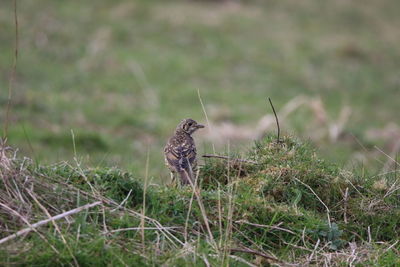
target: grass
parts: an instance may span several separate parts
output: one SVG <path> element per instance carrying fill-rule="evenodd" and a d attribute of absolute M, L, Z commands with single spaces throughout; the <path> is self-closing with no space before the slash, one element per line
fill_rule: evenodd
<path fill-rule="evenodd" d="M 250 1 L 215 3 L 211 1 L 98 1 L 90 3 L 18 0 L 19 35 L 19 55 L 11 109 L 7 144 L 20 151 L 0 146 L 0 239 L 12 238 L 0 245 L 0 265 L 39 266 L 69 265 L 80 266 L 159 266 L 324 266 L 399 266 L 400 205 L 398 163 L 398 73 L 400 59 L 398 2 L 393 0 L 371 1 L 332 1 L 322 4 L 318 0 Z M 198 177 L 198 186 L 178 188 L 168 185 L 168 174 L 162 163 L 162 147 L 176 124 L 186 116 L 203 122 L 202 111 L 207 112 L 209 129 L 196 136 L 200 154 L 227 150 L 226 159 L 205 159 Z M 12 2 L 2 1 L 0 5 L 0 27 L 4 30 L 0 37 L 0 88 L 7 88 L 13 57 L 14 24 Z M 273 98 L 285 135 L 282 143 L 277 144 L 268 132 L 276 128 L 265 127 L 271 117 L 267 97 Z M 81 207 L 79 212 L 31 229 L 31 225 Z M 7 94 L 0 94 L 0 113 L 6 113 Z M 299 103 L 299 108 L 285 114 L 287 108 Z M 30 233 L 12 237 L 23 228 Z M 97 204 L 90 208 L 83 208 L 90 203 Z M 1 124 L 7 123 L 2 115 Z"/>
<path fill-rule="evenodd" d="M 103 201 L 100 205 L 45 225 L 22 237 L 15 238 L 2 245 L 0 252 L 1 265 L 23 265 L 47 266 L 52 264 L 90 266 L 117 265 L 125 266 L 129 265 L 204 266 L 210 265 L 251 266 L 255 265 L 296 266 L 303 264 L 338 266 L 346 266 L 351 262 L 352 266 L 398 266 L 400 224 L 399 179 L 396 172 L 392 175 L 376 176 L 345 171 L 338 167 L 317 157 L 311 145 L 292 137 L 285 136 L 282 143 L 275 143 L 275 136 L 267 136 L 241 155 L 241 159 L 248 159 L 256 163 L 240 162 L 234 159 L 239 155 L 229 155 L 232 160 L 218 159 L 207 159 L 198 176 L 199 184 L 195 193 L 190 186 L 180 188 L 149 183 L 146 190 L 146 210 L 142 213 L 144 190 L 139 178 L 132 174 L 118 169 L 98 168 L 94 169 L 62 163 L 54 165 L 36 165 L 31 160 L 13 157 L 11 151 L 2 153 L 1 163 L 0 202 L 1 239 L 27 226 L 26 221 L 33 223 L 98 200 Z"/>
<path fill-rule="evenodd" d="M 315 0 L 270 2 L 258 1 L 218 4 L 210 2 L 190 1 L 108 1 L 102 0 L 90 3 L 19 0 L 18 5 L 20 42 L 16 84 L 13 93 L 9 142 L 37 161 L 48 164 L 74 158 L 71 129 L 76 133 L 77 150 L 86 164 L 92 166 L 118 166 L 144 175 L 143 165 L 146 160 L 146 150 L 150 150 L 149 173 L 162 183 L 167 181 L 168 175 L 161 164 L 162 158 L 160 151 L 172 130 L 183 117 L 191 117 L 204 122 L 197 94 L 199 88 L 212 125 L 228 122 L 251 129 L 264 114 L 271 113 L 266 98 L 271 97 L 278 110 L 292 98 L 302 95 L 321 99 L 327 114 L 326 123 L 335 122 L 343 105 L 351 105 L 352 112 L 343 132 L 353 134 L 371 151 L 376 142 L 384 146 L 387 141 L 384 137 L 370 138 L 367 130 L 384 127 L 388 122 L 397 122 L 398 76 L 400 57 L 398 29 L 400 21 L 395 11 L 399 9 L 399 2 L 391 0 L 346 3 L 334 1 L 322 4 Z M 3 30 L 0 40 L 0 88 L 7 88 L 9 71 L 12 64 L 14 29 L 12 14 L 12 3 L 5 1 L 0 4 L 0 25 Z M 353 138 L 341 138 L 333 143 L 323 134 L 312 138 L 324 157 L 343 165 L 359 164 L 353 160 L 359 152 L 366 153 Z M 305 106 L 282 121 L 284 131 L 308 138 L 326 126 L 314 121 L 312 112 Z M 200 137 L 200 150 L 211 152 L 206 130 Z M 252 138 L 233 141 L 232 150 L 251 144 Z M 0 94 L 0 108 L 3 115 L 7 96 Z M 362 163 L 379 168 L 372 156 Z M 212 140 L 220 148 L 227 144 Z"/>

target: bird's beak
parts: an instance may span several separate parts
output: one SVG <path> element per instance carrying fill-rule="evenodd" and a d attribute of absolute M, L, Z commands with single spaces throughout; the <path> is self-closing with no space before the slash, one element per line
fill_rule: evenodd
<path fill-rule="evenodd" d="M 197 128 L 204 128 L 206 126 L 199 124 L 197 124 Z"/>

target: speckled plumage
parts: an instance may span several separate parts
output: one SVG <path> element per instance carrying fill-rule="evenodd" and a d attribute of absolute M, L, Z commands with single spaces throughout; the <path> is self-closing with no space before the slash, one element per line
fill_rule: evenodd
<path fill-rule="evenodd" d="M 180 181 L 182 185 L 190 184 L 191 180 L 193 183 L 193 175 L 196 171 L 197 167 L 197 153 L 195 143 L 193 137 L 191 136 L 194 132 L 200 128 L 204 128 L 204 126 L 191 119 L 185 119 L 178 125 L 173 136 L 169 139 L 164 149 L 165 161 L 166 165 L 170 170 L 173 178 L 175 174 L 179 174 Z"/>

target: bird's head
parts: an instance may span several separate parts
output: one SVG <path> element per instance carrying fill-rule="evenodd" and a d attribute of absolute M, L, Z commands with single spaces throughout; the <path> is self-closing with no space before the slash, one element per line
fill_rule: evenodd
<path fill-rule="evenodd" d="M 186 133 L 190 135 L 200 128 L 204 128 L 206 126 L 197 123 L 195 120 L 191 119 L 183 119 L 179 124 L 176 129 L 176 132 L 182 132 Z"/>

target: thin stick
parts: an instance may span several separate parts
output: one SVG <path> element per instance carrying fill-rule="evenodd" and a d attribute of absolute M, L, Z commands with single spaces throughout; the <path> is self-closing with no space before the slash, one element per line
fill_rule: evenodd
<path fill-rule="evenodd" d="M 388 252 L 388 251 L 394 247 L 399 241 L 398 239 L 397 241 L 396 241 L 391 245 L 389 247 L 385 249 L 384 253 Z"/>
<path fill-rule="evenodd" d="M 132 190 L 131 188 L 127 195 L 125 199 L 115 208 L 110 211 L 114 212 L 115 211 L 124 205 L 125 203 L 129 198 L 132 192 Z"/>
<path fill-rule="evenodd" d="M 354 139 L 363 150 L 368 153 L 369 151 L 356 136 L 350 132 L 348 132 Z M 376 157 L 373 157 L 373 159 L 374 159 L 381 164 L 384 165 L 384 162 L 383 162 Z"/>
<path fill-rule="evenodd" d="M 248 266 L 252 267 L 256 267 L 258 266 L 251 263 L 240 257 L 233 255 L 229 255 L 229 257 L 239 262 L 246 264 Z"/>
<path fill-rule="evenodd" d="M 277 143 L 278 143 L 282 142 L 280 140 L 280 127 L 278 117 L 276 113 L 275 109 L 270 98 L 268 98 L 269 102 L 271 106 L 276 120 L 277 126 Z"/>
<path fill-rule="evenodd" d="M 52 222 L 56 220 L 64 218 L 64 217 L 72 215 L 80 212 L 83 210 L 85 210 L 101 204 L 102 202 L 103 201 L 99 201 L 92 203 L 88 204 L 63 213 L 38 222 L 31 225 L 27 228 L 25 228 L 19 231 L 0 240 L 0 244 L 2 244 L 6 242 L 22 235 L 36 229 L 37 228 L 50 222 Z M 2 205 L 1 202 L 0 205 Z"/>
<path fill-rule="evenodd" d="M 103 227 L 104 231 L 108 231 L 106 222 L 106 218 L 104 205 L 102 205 L 102 211 Z"/>
<path fill-rule="evenodd" d="M 216 249 L 217 245 L 213 236 L 211 229 L 209 225 L 209 221 L 207 215 L 206 210 L 203 204 L 200 192 L 199 193 L 200 188 L 196 188 L 195 185 L 191 179 L 188 179 L 191 187 L 192 187 L 193 190 L 197 200 L 203 219 L 211 242 L 215 247 Z M 191 173 L 191 177 L 193 177 L 193 172 L 190 164 L 187 158 L 186 158 L 190 173 Z"/>
<path fill-rule="evenodd" d="M 198 89 L 197 91 L 199 100 L 206 119 L 209 131 L 211 134 L 211 126 L 209 121 L 208 116 L 206 111 L 200 94 L 200 90 Z M 212 143 L 213 153 L 215 154 L 216 152 L 214 143 Z"/>
<path fill-rule="evenodd" d="M 237 158 L 231 158 L 227 156 L 224 156 L 212 154 L 204 154 L 206 155 L 202 155 L 202 157 L 207 158 L 216 158 L 223 159 L 231 161 L 243 162 L 247 163 L 256 164 L 258 163 L 255 161 L 243 159 Z"/>
<path fill-rule="evenodd" d="M 234 197 L 233 194 L 234 188 L 234 184 L 231 183 L 230 170 L 230 162 L 228 159 L 227 165 L 228 163 L 227 170 L 228 190 L 227 195 L 228 193 L 228 210 L 226 227 L 225 232 L 224 246 L 223 251 L 222 260 L 223 266 L 229 266 L 229 245 L 232 235 L 231 236 L 233 223 L 234 201 Z M 228 147 L 227 145 L 228 152 L 228 156 L 230 153 L 230 143 L 228 140 Z"/>
<path fill-rule="evenodd" d="M 371 233 L 371 229 L 369 225 L 367 228 L 368 232 L 368 242 L 371 243 L 372 239 Z"/>
<path fill-rule="evenodd" d="M 4 204 L 0 202 L 0 206 L 1 206 L 5 209 L 11 212 L 20 218 L 23 222 L 29 226 L 31 230 L 35 231 L 39 236 L 43 240 L 50 246 L 55 253 L 60 254 L 60 252 L 44 237 L 37 229 L 33 228 L 29 221 L 22 215 L 17 211 L 16 211 Z M 0 243 L 1 245 L 1 241 Z"/>
<path fill-rule="evenodd" d="M 16 73 L 18 54 L 18 26 L 17 5 L 17 0 L 14 0 L 14 13 L 15 33 L 15 39 L 14 56 L 11 75 L 10 80 L 9 78 L 8 92 L 7 107 L 6 111 L 5 120 L 3 131 L 3 139 L 6 139 L 8 134 L 9 115 L 10 113 L 11 105 L 12 89 L 16 79 Z"/>
<path fill-rule="evenodd" d="M 283 262 L 276 258 L 270 256 L 262 252 L 254 250 L 247 248 L 231 248 L 230 251 L 232 252 L 236 252 L 247 253 L 255 255 L 260 256 L 266 259 L 281 263 L 283 263 Z"/>
<path fill-rule="evenodd" d="M 308 261 L 308 265 L 309 264 L 314 256 L 315 253 L 320 243 L 320 239 L 318 239 L 317 242 L 314 247 L 313 252 L 309 255 L 308 259 L 307 263 Z"/>
<path fill-rule="evenodd" d="M 60 229 L 55 221 L 53 219 L 52 223 L 56 230 L 59 234 L 69 253 L 73 260 L 75 264 L 75 266 L 79 266 L 79 264 L 71 249 L 66 240 Z M 51 216 L 47 209 L 42 205 L 31 190 L 27 190 L 27 192 L 42 210 L 44 212 L 45 212 L 49 219 Z"/>
<path fill-rule="evenodd" d="M 76 148 L 75 137 L 73 129 L 70 129 L 71 133 L 72 141 L 73 145 L 74 159 L 77 160 L 77 153 Z"/>
<path fill-rule="evenodd" d="M 146 200 L 146 194 L 148 177 L 149 163 L 149 147 L 147 150 L 146 166 L 145 171 L 145 178 L 143 192 L 143 201 L 142 214 L 140 226 L 142 228 L 141 233 L 142 244 L 143 254 L 145 254 L 145 230 L 144 232 L 145 224 L 145 218 Z"/>
<path fill-rule="evenodd" d="M 161 227 L 133 227 L 131 228 L 122 228 L 114 230 L 106 231 L 102 234 L 118 233 L 119 232 L 129 231 L 146 230 L 155 230 L 172 229 L 177 229 L 181 227 L 164 227 L 161 229 L 159 228 Z"/>
<path fill-rule="evenodd" d="M 207 255 L 202 255 L 204 256 L 200 256 L 200 259 L 201 257 L 206 265 L 206 267 L 211 267 L 211 266 L 206 256 Z"/>
<path fill-rule="evenodd" d="M 302 184 L 308 188 L 317 198 L 326 209 L 328 222 L 330 228 L 331 228 L 330 211 L 326 204 L 322 201 L 312 188 L 308 185 L 298 179 L 299 178 L 294 177 L 294 179 Z"/>
<path fill-rule="evenodd" d="M 132 216 L 141 218 L 143 217 L 149 222 L 153 224 L 160 229 L 160 232 L 170 241 L 173 246 L 177 248 L 178 247 L 174 241 L 174 240 L 182 246 L 184 246 L 184 243 L 179 239 L 162 226 L 161 223 L 154 219 L 147 216 L 143 216 L 140 212 L 137 212 L 131 209 L 121 206 L 120 208 Z M 80 190 L 70 184 L 61 181 L 57 181 L 58 183 L 62 184 L 67 187 L 75 190 L 88 197 L 98 200 L 112 206 L 116 207 L 120 206 L 118 205 L 120 204 L 111 199 L 105 197 L 99 194 L 91 194 L 87 192 L 83 191 L 78 191 Z M 50 177 L 46 177 L 54 181 L 56 180 Z"/>
<path fill-rule="evenodd" d="M 400 166 L 400 163 L 395 160 L 395 159 L 383 151 L 378 147 L 376 146 L 373 147 L 376 149 L 387 157 L 397 165 Z"/>
<path fill-rule="evenodd" d="M 29 148 L 31 151 L 33 157 L 35 161 L 37 161 L 37 157 L 34 150 L 28 135 L 25 128 L 24 124 L 22 124 L 22 127 L 24 135 L 28 144 Z"/>
<path fill-rule="evenodd" d="M 218 200 L 217 204 L 218 212 L 219 233 L 220 237 L 219 243 L 219 247 L 221 247 L 223 239 L 222 241 L 223 234 L 222 231 L 222 215 L 221 198 L 221 194 L 220 183 L 218 183 L 218 192 L 217 190 L 218 196 Z"/>
<path fill-rule="evenodd" d="M 188 231 L 187 233 L 188 226 L 188 223 L 192 208 L 195 192 L 195 188 L 197 187 L 197 183 L 199 174 L 199 170 L 197 170 L 197 171 L 194 183 L 194 189 L 193 187 L 191 197 L 190 199 L 189 206 L 185 222 L 184 235 L 185 245 L 187 242 Z"/>
<path fill-rule="evenodd" d="M 71 133 L 73 145 L 74 155 L 74 160 L 77 166 L 77 168 L 79 172 L 84 179 L 85 181 L 91 189 L 91 190 L 94 195 L 98 194 L 98 193 L 89 181 L 87 177 L 83 171 L 81 167 L 81 163 L 78 161 L 77 154 L 76 146 L 75 137 L 73 129 L 70 129 Z M 72 165 L 71 167 L 73 168 Z"/>
<path fill-rule="evenodd" d="M 306 247 L 303 247 L 295 245 L 294 244 L 283 241 L 284 244 L 291 246 L 295 248 L 296 248 L 310 252 L 313 252 L 313 250 Z"/>
<path fill-rule="evenodd" d="M 345 224 L 349 223 L 348 222 L 347 217 L 348 201 L 348 193 L 349 189 L 347 186 L 344 194 L 344 220 Z"/>
<path fill-rule="evenodd" d="M 239 220 L 234 222 L 240 224 L 245 224 L 257 227 L 266 228 L 274 229 L 290 233 L 291 234 L 298 236 L 298 234 L 288 229 L 279 227 L 282 223 L 277 224 L 279 225 L 275 225 L 269 226 L 271 225 L 265 225 L 253 223 L 243 220 Z"/>

